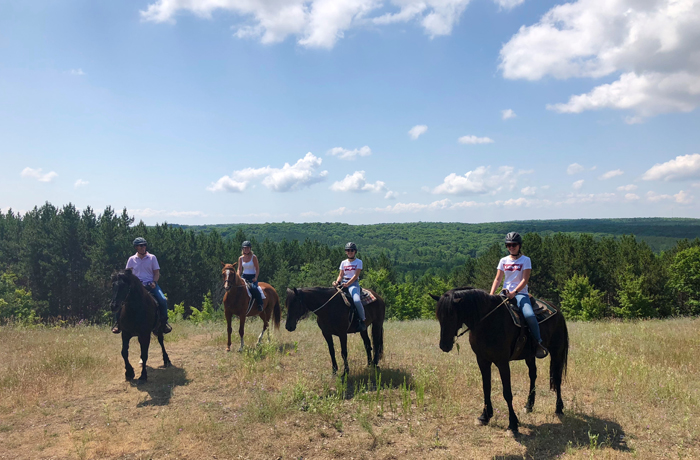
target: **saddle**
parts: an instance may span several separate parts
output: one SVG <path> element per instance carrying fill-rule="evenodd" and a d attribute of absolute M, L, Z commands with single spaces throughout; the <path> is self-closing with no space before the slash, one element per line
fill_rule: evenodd
<path fill-rule="evenodd" d="M 365 289 L 361 289 L 361 293 L 360 298 L 363 306 L 370 304 L 377 300 L 376 296 L 370 291 Z M 354 308 L 354 302 L 348 291 L 344 288 L 343 291 L 342 296 L 346 306 Z"/>
<path fill-rule="evenodd" d="M 516 340 L 514 348 L 511 354 L 511 360 L 523 359 L 534 355 L 536 345 L 534 340 L 530 339 L 529 329 L 526 324 L 515 299 L 510 299 L 506 304 L 508 310 L 514 323 L 520 330 L 518 337 Z M 538 324 L 542 323 L 558 313 L 558 310 L 546 301 L 529 296 Z M 505 301 L 505 296 L 501 296 Z"/>

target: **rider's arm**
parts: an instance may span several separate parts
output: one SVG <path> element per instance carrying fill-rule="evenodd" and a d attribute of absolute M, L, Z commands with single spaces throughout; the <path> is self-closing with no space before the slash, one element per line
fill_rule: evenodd
<path fill-rule="evenodd" d="M 523 271 L 523 278 L 514 291 L 518 292 L 522 291 L 527 285 L 528 284 L 532 269 L 526 269 L 524 270 Z"/>
<path fill-rule="evenodd" d="M 253 258 L 255 269 L 255 277 L 253 281 L 253 282 L 257 282 L 259 274 L 259 265 L 257 257 L 254 255 L 253 254 Z"/>
<path fill-rule="evenodd" d="M 242 263 L 243 256 L 240 256 L 237 263 L 237 273 L 239 277 L 242 277 L 242 273 L 243 269 L 242 264 L 243 266 L 243 261 Z"/>
<path fill-rule="evenodd" d="M 500 285 L 502 281 L 504 276 L 504 272 L 500 270 L 497 270 L 497 273 L 492 285 L 490 293 L 492 295 L 494 295 Z"/>
<path fill-rule="evenodd" d="M 354 276 L 344 284 L 345 287 L 349 286 L 358 280 L 359 280 L 359 277 L 362 271 L 362 269 L 356 269 L 355 272 Z"/>
<path fill-rule="evenodd" d="M 336 280 L 334 284 L 337 285 L 339 285 L 341 282 L 344 274 L 343 270 L 339 270 L 339 274 L 337 279 Z"/>
<path fill-rule="evenodd" d="M 153 283 L 156 284 L 157 284 L 158 281 L 160 276 L 160 270 L 158 269 L 154 270 L 153 271 Z"/>

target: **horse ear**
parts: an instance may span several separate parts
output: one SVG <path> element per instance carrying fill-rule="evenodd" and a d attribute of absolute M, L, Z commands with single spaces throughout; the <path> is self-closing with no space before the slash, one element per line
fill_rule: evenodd
<path fill-rule="evenodd" d="M 222 261 L 219 262 L 221 263 L 222 267 L 225 267 L 227 265 Z"/>
<path fill-rule="evenodd" d="M 132 268 L 128 268 L 124 270 L 124 273 L 130 275 L 134 274 L 133 273 Z"/>
<path fill-rule="evenodd" d="M 295 293 L 292 289 L 288 288 L 286 290 L 287 296 L 292 295 L 290 294 L 295 294 Z"/>
<path fill-rule="evenodd" d="M 435 301 L 439 301 L 440 297 L 440 296 L 435 295 L 431 293 L 429 293 L 429 296 L 435 300 Z"/>
<path fill-rule="evenodd" d="M 295 288 L 294 286 L 293 291 L 295 295 L 298 294 L 296 286 Z"/>

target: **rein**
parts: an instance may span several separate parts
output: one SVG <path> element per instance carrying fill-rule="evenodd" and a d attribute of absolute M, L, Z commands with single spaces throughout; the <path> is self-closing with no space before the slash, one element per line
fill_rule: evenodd
<path fill-rule="evenodd" d="M 501 306 L 505 304 L 509 299 L 506 297 L 500 304 L 493 309 L 487 314 L 479 320 L 479 324 L 481 322 L 496 311 Z M 457 335 L 455 336 L 458 338 L 467 333 L 470 329 L 467 327 L 465 330 Z"/>
<path fill-rule="evenodd" d="M 330 297 L 328 301 L 327 301 L 320 307 L 315 310 L 312 310 L 313 313 L 315 313 L 324 307 L 336 296 L 343 291 L 341 290 L 343 289 L 336 287 L 337 292 L 332 296 Z"/>

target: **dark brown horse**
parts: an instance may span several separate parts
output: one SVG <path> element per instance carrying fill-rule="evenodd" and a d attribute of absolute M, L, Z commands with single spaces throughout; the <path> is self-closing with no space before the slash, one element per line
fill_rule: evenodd
<path fill-rule="evenodd" d="M 513 356 L 520 330 L 514 323 L 501 298 L 471 287 L 464 287 L 448 291 L 440 297 L 430 294 L 437 302 L 436 314 L 440 324 L 440 348 L 447 353 L 452 350 L 458 331 L 464 324 L 469 330 L 469 341 L 482 375 L 484 402 L 483 412 L 478 418 L 478 423 L 486 426 L 493 414 L 491 399 L 491 365 L 495 364 L 500 373 L 503 389 L 503 396 L 507 402 L 509 413 L 509 432 L 516 435 L 518 431 L 518 419 L 513 408 L 509 361 L 524 359 L 529 369 L 530 388 L 525 410 L 531 411 L 535 402 L 536 360 L 534 356 L 534 348 L 525 346 L 517 356 Z M 551 355 L 550 370 L 550 389 L 556 392 L 556 414 L 563 414 L 563 402 L 561 396 L 561 383 L 567 367 L 569 343 L 567 327 L 563 315 L 559 312 L 540 325 L 541 336 L 545 347 L 549 349 Z"/>
<path fill-rule="evenodd" d="M 222 262 L 222 274 L 225 292 L 223 300 L 227 325 L 228 338 L 226 351 L 230 351 L 231 346 L 232 322 L 233 315 L 238 316 L 240 321 L 239 329 L 240 341 L 239 353 L 244 347 L 244 330 L 246 317 L 259 316 L 263 321 L 263 329 L 258 339 L 258 345 L 262 340 L 264 332 L 268 329 L 268 339 L 269 335 L 268 327 L 270 318 L 274 316 L 274 327 L 278 330 L 280 325 L 281 313 L 278 294 L 272 286 L 266 283 L 260 282 L 259 286 L 263 289 L 266 297 L 263 301 L 263 311 L 259 311 L 256 307 L 250 305 L 250 299 L 245 282 L 237 273 L 236 264 L 226 264 Z"/>
<path fill-rule="evenodd" d="M 348 307 L 334 288 L 315 287 L 317 288 L 287 289 L 286 303 L 287 313 L 286 330 L 294 331 L 300 318 L 310 312 L 316 313 L 317 322 L 327 343 L 333 366 L 333 373 L 337 372 L 338 368 L 332 335 L 339 336 L 342 357 L 344 361 L 344 376 L 349 370 L 347 359 L 347 334 L 357 332 L 354 324 L 350 326 L 349 317 L 350 309 L 355 307 Z M 383 325 L 385 318 L 385 304 L 382 298 L 372 291 L 377 300 L 365 306 L 366 319 L 365 323 L 367 326 L 372 325 L 372 343 L 371 345 L 367 330 L 360 332 L 367 355 L 367 365 L 377 365 L 383 354 Z M 372 358 L 372 344 L 374 345 L 374 358 Z"/>
<path fill-rule="evenodd" d="M 127 381 L 133 380 L 135 374 L 134 369 L 129 362 L 128 358 L 129 342 L 132 337 L 137 336 L 140 346 L 142 371 L 138 380 L 144 383 L 147 379 L 146 365 L 152 332 L 156 325 L 158 304 L 139 279 L 133 274 L 131 269 L 125 269 L 114 273 L 111 278 L 112 287 L 111 311 L 121 308 L 119 323 L 122 331 L 122 354 L 125 364 L 125 376 Z M 164 367 L 169 367 L 171 363 L 164 346 L 163 334 L 159 331 L 156 335 L 161 346 L 164 363 Z"/>

